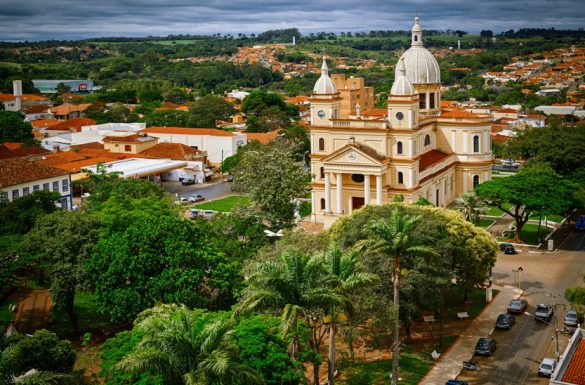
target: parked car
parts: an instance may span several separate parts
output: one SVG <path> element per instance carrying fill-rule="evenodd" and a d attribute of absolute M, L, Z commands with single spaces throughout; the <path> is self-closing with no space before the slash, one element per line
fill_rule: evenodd
<path fill-rule="evenodd" d="M 491 338 L 486 338 L 484 337 L 479 339 L 476 345 L 475 352 L 476 355 L 480 355 L 491 356 L 496 349 L 497 348 L 497 344 L 495 340 Z"/>
<path fill-rule="evenodd" d="M 468 385 L 470 384 L 466 381 L 458 380 L 449 380 L 444 384 L 447 385 Z"/>
<path fill-rule="evenodd" d="M 189 213 L 190 219 L 194 219 L 200 216 L 201 211 L 197 209 L 191 209 Z"/>
<path fill-rule="evenodd" d="M 515 314 L 522 314 L 526 311 L 528 304 L 526 300 L 522 299 L 515 299 L 511 300 L 507 309 L 508 313 Z"/>
<path fill-rule="evenodd" d="M 512 255 L 517 253 L 513 244 L 506 243 L 503 249 L 504 254 Z"/>
<path fill-rule="evenodd" d="M 216 212 L 212 210 L 204 210 L 202 214 L 203 217 L 208 219 L 214 216 Z"/>
<path fill-rule="evenodd" d="M 533 315 L 537 320 L 541 321 L 550 322 L 554 314 L 554 310 L 552 306 L 543 304 L 539 304 L 536 309 Z"/>
<path fill-rule="evenodd" d="M 565 315 L 564 321 L 564 325 L 570 327 L 577 327 L 581 321 L 579 316 L 576 310 L 569 310 Z"/>
<path fill-rule="evenodd" d="M 189 203 L 189 200 L 186 198 L 180 197 L 182 198 L 178 198 L 175 202 L 174 200 L 174 203 L 179 205 L 182 204 Z"/>
<path fill-rule="evenodd" d="M 192 185 L 196 183 L 195 179 L 191 178 L 184 178 L 181 182 L 181 183 L 183 186 Z"/>
<path fill-rule="evenodd" d="M 507 159 L 502 161 L 502 166 L 508 168 L 518 168 L 520 165 L 520 163 L 516 162 L 517 161 L 511 159 Z"/>
<path fill-rule="evenodd" d="M 539 376 L 547 377 L 551 377 L 555 370 L 557 365 L 557 361 L 551 358 L 544 358 L 540 364 L 539 366 L 538 373 Z"/>
<path fill-rule="evenodd" d="M 505 329 L 509 330 L 513 326 L 515 322 L 515 318 L 513 315 L 509 314 L 500 314 L 497 319 L 496 324 L 496 329 Z"/>
<path fill-rule="evenodd" d="M 204 200 L 205 198 L 201 195 L 193 195 L 188 198 L 189 202 L 199 202 Z"/>

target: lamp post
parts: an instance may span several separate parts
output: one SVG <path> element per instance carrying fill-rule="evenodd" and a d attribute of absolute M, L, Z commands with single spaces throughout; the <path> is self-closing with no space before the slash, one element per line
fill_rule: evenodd
<path fill-rule="evenodd" d="M 519 267 L 519 268 L 515 270 L 515 269 L 512 270 L 514 274 L 518 273 L 518 289 L 521 290 L 521 281 L 523 268 L 521 267 Z"/>
<path fill-rule="evenodd" d="M 540 321 L 548 324 L 553 326 L 555 328 L 555 332 L 556 346 L 556 359 L 558 360 L 560 356 L 559 342 L 558 333 L 558 329 L 556 326 L 556 317 L 557 319 L 556 312 L 556 298 L 555 300 L 555 324 L 552 323 L 541 319 L 537 319 Z M 536 317 L 532 314 L 528 312 L 523 313 L 525 314 L 536 319 Z"/>

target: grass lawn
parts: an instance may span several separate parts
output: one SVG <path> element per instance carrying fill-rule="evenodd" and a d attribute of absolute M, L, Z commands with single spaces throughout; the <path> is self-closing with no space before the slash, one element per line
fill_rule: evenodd
<path fill-rule="evenodd" d="M 545 227 L 543 222 L 540 229 L 540 234 L 537 234 L 538 228 L 538 224 L 525 224 L 522 229 L 522 233 L 521 237 L 523 242 L 527 244 L 536 245 L 540 242 L 538 242 L 539 237 L 545 237 L 552 230 L 546 227 Z M 496 240 L 502 242 L 509 241 L 513 239 L 515 234 L 509 230 L 506 234 L 506 237 L 497 237 Z"/>
<path fill-rule="evenodd" d="M 492 216 L 501 216 L 505 213 L 503 211 L 498 208 L 494 206 L 488 206 L 489 210 L 485 215 Z M 504 208 L 508 209 L 513 206 L 510 204 L 504 204 Z"/>
<path fill-rule="evenodd" d="M 75 311 L 77 315 L 81 333 L 88 331 L 95 331 L 103 329 L 110 325 L 108 314 L 102 314 L 97 311 L 97 300 L 93 294 L 87 293 L 77 292 L 75 296 Z M 62 336 L 68 336 L 71 332 L 71 326 L 69 318 L 65 312 L 61 310 L 54 310 L 52 315 L 53 321 L 49 329 L 54 332 Z"/>
<path fill-rule="evenodd" d="M 418 384 L 434 364 L 429 354 L 434 350 L 442 354 L 454 341 L 456 336 L 448 336 L 443 338 L 443 344 L 439 346 L 438 342 L 422 343 L 413 344 L 406 346 L 400 355 L 400 378 L 402 378 L 401 384 L 413 385 Z M 336 383 L 350 385 L 389 385 L 391 382 L 389 375 L 392 368 L 392 360 L 382 360 L 371 362 L 357 362 L 353 364 L 346 362 L 342 363 L 341 368 L 342 377 Z"/>
<path fill-rule="evenodd" d="M 493 224 L 494 222 L 495 224 L 495 220 L 487 219 L 479 219 L 479 221 L 478 222 L 474 222 L 474 225 L 478 227 L 487 228 Z"/>
<path fill-rule="evenodd" d="M 565 217 L 561 215 L 551 214 L 553 215 L 548 215 L 546 216 L 549 221 L 553 221 L 554 222 L 559 223 L 563 221 Z M 528 218 L 531 220 L 539 220 L 541 216 L 537 215 L 532 215 Z M 545 221 L 545 217 L 542 217 L 542 222 L 544 225 Z"/>
<path fill-rule="evenodd" d="M 222 212 L 227 212 L 232 211 L 235 206 L 239 204 L 246 205 L 251 201 L 249 197 L 243 196 L 234 195 L 221 199 L 213 201 L 201 203 L 194 206 L 194 208 L 206 210 L 212 210 Z"/>
<path fill-rule="evenodd" d="M 468 297 L 469 304 L 463 304 L 463 293 L 455 288 L 446 293 L 444 305 L 446 314 L 445 315 L 445 320 L 458 320 L 456 313 L 466 311 L 469 315 L 471 320 L 472 319 L 476 318 L 481 312 L 487 304 L 486 301 L 486 289 L 478 288 L 473 288 Z M 498 290 L 493 290 L 493 298 L 497 294 Z"/>

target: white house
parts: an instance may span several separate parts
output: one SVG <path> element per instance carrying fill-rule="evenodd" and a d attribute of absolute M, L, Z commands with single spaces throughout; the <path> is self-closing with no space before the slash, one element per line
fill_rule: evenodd
<path fill-rule="evenodd" d="M 0 201 L 10 202 L 38 190 L 43 190 L 59 192 L 61 196 L 60 203 L 62 208 L 67 209 L 72 207 L 71 177 L 70 172 L 60 169 L 48 166 L 21 158 L 0 160 Z"/>
<path fill-rule="evenodd" d="M 42 147 L 49 150 L 56 150 L 54 149 L 64 150 L 71 146 L 95 142 L 102 142 L 106 136 L 129 136 L 145 128 L 145 123 L 108 123 L 104 124 L 82 126 L 80 132 L 72 132 L 44 138 L 41 143 Z"/>
<path fill-rule="evenodd" d="M 219 165 L 228 157 L 236 154 L 238 148 L 247 143 L 247 137 L 245 133 L 235 132 L 230 132 L 216 129 L 202 128 L 161 127 L 149 127 L 142 131 L 151 136 L 159 138 L 159 143 L 169 142 L 170 143 L 180 143 L 185 145 L 202 151 L 206 151 L 209 162 Z"/>

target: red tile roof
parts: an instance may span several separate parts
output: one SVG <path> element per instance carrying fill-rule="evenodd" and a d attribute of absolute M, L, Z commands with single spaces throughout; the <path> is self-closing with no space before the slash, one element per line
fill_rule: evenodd
<path fill-rule="evenodd" d="M 122 142 L 127 143 L 133 143 L 146 142 L 154 140 L 157 140 L 157 138 L 152 137 L 144 135 L 134 134 L 130 135 L 124 136 L 105 136 L 103 140 L 105 144 L 105 142 L 114 143 Z"/>
<path fill-rule="evenodd" d="M 2 144 L 6 149 L 10 150 L 14 150 L 20 148 L 21 148 L 25 145 L 23 143 L 13 142 L 3 142 Z"/>
<path fill-rule="evenodd" d="M 442 111 L 440 115 L 441 117 L 452 118 L 468 118 L 475 119 L 479 118 L 479 116 L 463 109 L 455 108 L 456 109 Z"/>
<path fill-rule="evenodd" d="M 568 383 L 578 385 L 585 385 L 585 339 L 581 339 L 577 347 L 563 376 L 562 381 Z"/>
<path fill-rule="evenodd" d="M 0 144 L 0 159 L 7 159 L 27 157 L 32 156 L 50 153 L 50 151 L 44 149 L 38 146 L 22 147 L 16 149 L 10 150 L 4 146 Z"/>
<path fill-rule="evenodd" d="M 99 149 L 103 150 L 105 146 L 101 143 L 97 142 L 91 142 L 89 143 L 75 145 L 70 147 L 72 152 L 73 151 L 78 151 L 84 149 Z"/>
<path fill-rule="evenodd" d="M 14 159 L 8 159 L 0 160 L 0 170 L 3 170 L 0 174 L 0 188 L 7 187 L 38 180 L 50 178 L 63 175 L 68 175 L 69 172 L 59 169 L 41 164 L 29 160 L 16 158 Z"/>
<path fill-rule="evenodd" d="M 275 130 L 270 132 L 264 133 L 247 133 L 247 139 L 249 142 L 255 140 L 261 143 L 265 144 L 270 142 L 276 138 L 278 137 L 278 130 Z"/>
<path fill-rule="evenodd" d="M 200 154 L 201 152 L 191 147 L 178 143 L 166 143 L 160 143 L 152 147 L 141 152 L 141 154 L 147 158 L 169 158 L 175 160 L 187 160 L 188 156 Z"/>
<path fill-rule="evenodd" d="M 58 164 L 60 165 L 54 165 L 53 167 L 72 172 L 80 172 L 82 168 L 86 168 L 87 167 L 96 165 L 101 162 L 105 163 L 114 161 L 119 160 L 113 157 L 94 157 L 96 158 L 91 158 L 73 162 Z"/>
<path fill-rule="evenodd" d="M 67 151 L 63 152 L 60 152 L 48 154 L 42 157 L 45 159 L 50 159 L 59 158 L 64 159 L 68 162 L 74 161 L 81 160 L 85 159 L 86 157 L 72 151 Z"/>
<path fill-rule="evenodd" d="M 66 131 L 71 131 L 80 132 L 82 126 L 92 125 L 96 124 L 96 120 L 85 118 L 72 118 L 54 125 L 47 127 L 47 130 Z"/>
<path fill-rule="evenodd" d="M 82 112 L 86 110 L 92 104 L 81 104 L 77 105 L 69 103 L 64 103 L 60 105 L 55 107 L 51 107 L 51 112 L 55 115 L 59 116 L 63 116 L 73 112 Z"/>
<path fill-rule="evenodd" d="M 37 105 L 26 108 L 25 111 L 24 109 L 25 114 L 29 114 L 44 113 L 48 111 L 50 107 L 46 105 Z"/>
<path fill-rule="evenodd" d="M 217 129 L 203 128 L 194 128 L 172 127 L 163 127 L 153 126 L 140 131 L 145 133 L 164 134 L 189 135 L 212 136 L 235 136 L 235 134 L 230 132 Z"/>
<path fill-rule="evenodd" d="M 448 157 L 450 155 L 437 150 L 433 149 L 421 155 L 419 162 L 419 172 L 420 172 Z"/>
<path fill-rule="evenodd" d="M 47 127 L 59 124 L 59 121 L 54 119 L 37 119 L 39 120 L 34 120 L 30 122 L 32 126 L 34 129 L 38 129 Z"/>

